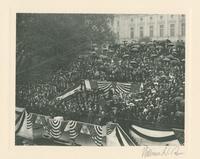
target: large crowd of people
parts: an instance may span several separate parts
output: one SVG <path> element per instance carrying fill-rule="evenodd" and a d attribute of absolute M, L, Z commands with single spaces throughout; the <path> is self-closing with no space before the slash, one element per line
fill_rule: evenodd
<path fill-rule="evenodd" d="M 24 107 L 30 112 L 52 116 L 62 116 L 66 119 L 70 119 L 103 125 L 108 121 L 119 122 L 135 122 L 156 125 L 154 126 L 173 127 L 184 127 L 184 123 L 185 69 L 185 46 L 184 42 L 178 41 L 173 43 L 168 40 L 164 41 L 138 42 L 125 42 L 122 44 L 110 45 L 107 49 L 97 48 L 86 55 L 80 55 L 71 63 L 69 68 L 60 67 L 60 68 L 50 73 L 48 80 L 40 80 L 33 83 L 17 84 L 16 97 L 16 103 L 17 107 Z M 82 79 L 91 79 L 103 81 L 125 82 L 130 83 L 132 82 L 141 84 L 139 93 L 131 93 L 120 96 L 110 93 L 108 94 L 104 94 L 100 91 L 80 91 L 71 96 L 69 100 L 57 100 L 56 97 L 66 90 L 73 86 Z"/>

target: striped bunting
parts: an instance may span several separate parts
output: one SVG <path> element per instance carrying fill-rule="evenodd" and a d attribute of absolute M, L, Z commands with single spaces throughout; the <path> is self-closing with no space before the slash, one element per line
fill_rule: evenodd
<path fill-rule="evenodd" d="M 97 81 L 98 89 L 104 92 L 104 94 L 108 94 L 110 89 L 112 88 L 112 83 L 111 82 L 101 81 Z"/>
<path fill-rule="evenodd" d="M 26 116 L 27 124 L 26 122 L 27 129 L 31 129 L 33 124 L 32 119 L 32 113 L 30 113 L 26 112 Z"/>
<path fill-rule="evenodd" d="M 92 125 L 93 128 L 90 127 L 91 131 L 90 129 L 91 133 L 91 137 L 97 146 L 103 146 L 102 142 L 103 136 L 103 131 L 101 126 L 94 125 L 93 127 Z"/>
<path fill-rule="evenodd" d="M 131 91 L 131 84 L 127 83 L 121 83 L 117 82 L 116 88 L 116 92 L 120 94 L 129 94 Z"/>
<path fill-rule="evenodd" d="M 156 130 L 144 128 L 134 125 L 133 124 L 130 128 L 129 132 L 132 138 L 136 141 L 138 145 L 147 145 L 151 146 L 156 145 L 156 146 L 165 145 L 180 145 L 180 144 L 176 137 L 174 132 L 171 130 Z"/>
<path fill-rule="evenodd" d="M 75 130 L 76 124 L 77 126 L 77 121 L 69 121 L 70 131 L 69 130 L 70 134 L 70 138 L 73 139 L 75 139 L 78 135 Z"/>
<path fill-rule="evenodd" d="M 113 82 L 103 81 L 85 80 L 85 85 L 87 90 L 99 89 L 99 90 L 103 91 L 104 94 L 108 94 L 110 89 L 113 88 L 117 94 L 128 94 L 132 92 L 137 93 L 139 92 L 140 88 L 140 84 L 138 83 L 129 83 Z"/>
<path fill-rule="evenodd" d="M 73 139 L 77 138 L 80 133 L 82 126 L 83 125 L 79 123 L 76 121 L 71 121 L 73 120 L 69 121 L 67 125 L 69 126 L 69 134 L 71 139 Z"/>
<path fill-rule="evenodd" d="M 62 121 L 55 119 L 49 119 L 49 123 L 51 127 L 50 131 L 50 135 L 54 138 L 59 138 L 60 137 L 62 133 L 60 129 L 62 124 Z"/>

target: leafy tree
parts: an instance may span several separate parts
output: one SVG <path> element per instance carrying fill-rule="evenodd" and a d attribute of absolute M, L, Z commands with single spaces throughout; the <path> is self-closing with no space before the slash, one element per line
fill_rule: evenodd
<path fill-rule="evenodd" d="M 16 50 L 17 76 L 24 74 L 26 75 L 34 69 L 36 69 L 39 74 L 44 74 L 44 70 L 49 71 L 57 66 L 57 64 L 64 65 L 69 64 L 78 54 L 83 54 L 89 50 L 91 42 L 93 42 L 100 45 L 106 41 L 113 42 L 114 38 L 110 25 L 111 25 L 113 17 L 112 15 L 98 14 L 30 14 L 18 13 L 16 21 Z"/>

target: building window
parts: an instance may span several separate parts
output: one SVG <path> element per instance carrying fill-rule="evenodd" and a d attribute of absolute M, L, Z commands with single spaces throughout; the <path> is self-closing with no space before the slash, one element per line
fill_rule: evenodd
<path fill-rule="evenodd" d="M 150 17 L 150 21 L 151 20 L 154 18 Z"/>
<path fill-rule="evenodd" d="M 134 28 L 131 28 L 130 31 L 130 36 L 132 40 L 134 37 Z"/>
<path fill-rule="evenodd" d="M 143 38 L 144 34 L 143 29 L 143 27 L 140 27 L 140 38 Z"/>
<path fill-rule="evenodd" d="M 133 22 L 133 18 L 131 18 L 131 22 Z"/>
<path fill-rule="evenodd" d="M 152 37 L 153 37 L 154 32 L 153 27 L 154 26 L 150 26 L 149 31 L 149 36 Z"/>
<path fill-rule="evenodd" d="M 175 36 L 175 24 L 170 24 L 170 35 L 171 37 Z"/>
<path fill-rule="evenodd" d="M 164 25 L 160 25 L 160 37 L 163 37 L 164 35 Z"/>
<path fill-rule="evenodd" d="M 140 21 L 143 21 L 143 18 L 140 18 Z"/>
<path fill-rule="evenodd" d="M 181 26 L 181 35 L 184 36 L 185 36 L 185 23 L 182 23 Z"/>
<path fill-rule="evenodd" d="M 163 16 L 160 16 L 160 19 L 163 19 Z"/>

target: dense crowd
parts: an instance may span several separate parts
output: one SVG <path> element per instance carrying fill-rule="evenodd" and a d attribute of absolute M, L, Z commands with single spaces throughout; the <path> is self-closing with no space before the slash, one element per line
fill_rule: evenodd
<path fill-rule="evenodd" d="M 165 41 L 141 42 L 137 42 L 118 44 L 110 46 L 106 49 L 100 49 L 92 52 L 86 55 L 80 55 L 70 64 L 70 68 L 61 68 L 52 72 L 49 76 L 48 80 L 25 84 L 21 85 L 17 85 L 17 96 L 16 105 L 19 107 L 25 107 L 28 111 L 41 114 L 53 116 L 64 116 L 65 119 L 73 119 L 102 125 L 109 121 L 117 122 L 120 121 L 128 121 L 151 124 L 165 127 L 169 126 L 182 127 L 184 126 L 184 101 L 185 95 L 184 91 L 185 85 L 185 43 L 179 41 L 172 43 L 167 40 Z M 81 91 L 71 96 L 69 100 L 56 100 L 56 97 L 82 79 L 91 79 L 105 81 L 130 82 L 136 82 L 141 83 L 140 92 L 136 94 L 132 93 L 120 96 L 117 95 L 110 92 L 107 96 L 100 91 Z"/>

